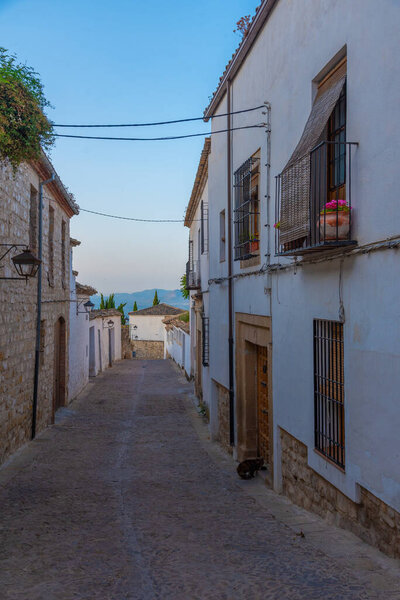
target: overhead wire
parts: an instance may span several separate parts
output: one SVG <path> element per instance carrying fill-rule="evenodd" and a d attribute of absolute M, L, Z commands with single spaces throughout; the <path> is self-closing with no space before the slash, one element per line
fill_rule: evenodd
<path fill-rule="evenodd" d="M 204 116 L 198 117 L 188 118 L 157 122 L 118 124 L 57 124 L 53 123 L 53 127 L 72 128 L 108 128 L 131 127 L 139 127 L 156 126 L 189 122 L 204 120 Z M 238 114 L 245 113 L 265 108 L 265 104 L 259 106 L 241 110 L 213 115 L 211 118 L 223 117 Z"/>
<path fill-rule="evenodd" d="M 87 139 L 100 140 L 129 141 L 161 141 L 172 140 L 205 136 L 209 136 L 220 133 L 224 133 L 230 131 L 234 131 L 253 128 L 260 128 L 266 126 L 263 124 L 258 124 L 256 125 L 252 125 L 220 130 L 212 132 L 207 132 L 174 136 L 143 138 L 114 137 L 102 136 L 91 136 L 67 134 L 53 134 L 54 137 L 63 138 Z"/>

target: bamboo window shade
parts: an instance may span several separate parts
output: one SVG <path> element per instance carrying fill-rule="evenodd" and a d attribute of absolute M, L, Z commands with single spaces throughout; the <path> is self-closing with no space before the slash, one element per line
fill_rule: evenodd
<path fill-rule="evenodd" d="M 294 241 L 309 234 L 310 228 L 309 186 L 310 182 L 310 151 L 324 139 L 326 126 L 330 116 L 335 107 L 346 81 L 346 61 L 344 60 L 328 74 L 320 84 L 310 114 L 299 142 L 281 174 L 281 200 L 280 223 L 280 240 L 282 244 Z"/>

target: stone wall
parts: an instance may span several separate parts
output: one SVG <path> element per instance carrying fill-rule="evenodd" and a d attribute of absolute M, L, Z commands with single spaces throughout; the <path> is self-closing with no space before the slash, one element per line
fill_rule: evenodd
<path fill-rule="evenodd" d="M 139 359 L 164 359 L 164 342 L 160 341 L 151 341 L 135 340 L 131 340 L 131 348 L 135 353 L 134 358 Z"/>
<path fill-rule="evenodd" d="M 367 490 L 361 487 L 361 500 L 359 504 L 355 503 L 344 495 L 331 484 L 310 468 L 307 463 L 307 447 L 284 430 L 280 429 L 282 457 L 282 470 L 283 492 L 295 503 L 306 509 L 314 512 L 340 527 L 350 530 L 365 541 L 377 547 L 390 556 L 400 558 L 400 514 L 379 499 Z"/>
<path fill-rule="evenodd" d="M 129 332 L 129 325 L 121 325 L 121 355 L 122 359 L 131 359 L 132 357 L 132 349 L 130 337 Z"/>
<path fill-rule="evenodd" d="M 37 277 L 27 281 L 0 280 L 0 463 L 30 439 L 31 435 L 37 304 Z M 53 421 L 54 363 L 55 350 L 54 343 L 56 322 L 61 317 L 65 322 L 65 389 L 68 385 L 68 354 L 69 308 L 69 252 L 64 252 L 65 267 L 61 268 L 62 244 L 61 235 L 64 221 L 65 242 L 69 247 L 69 219 L 49 190 L 45 188 L 43 207 L 42 320 L 43 328 L 42 332 L 37 420 L 37 433 Z M 31 197 L 39 188 L 39 177 L 32 167 L 25 164 L 20 167 L 14 177 L 11 168 L 5 163 L 0 163 L 0 234 L 1 244 L 29 244 L 37 235 L 37 217 L 32 224 Z M 48 273 L 49 257 L 49 204 L 54 210 L 53 266 L 54 270 L 53 281 L 49 281 Z M 0 276 L 17 277 L 10 259 L 19 251 L 12 251 L 1 263 Z M 66 275 L 62 281 L 63 271 Z M 38 203 L 36 198 L 36 211 Z"/>
<path fill-rule="evenodd" d="M 230 435 L 229 412 L 229 390 L 220 384 L 214 381 L 217 391 L 218 401 L 217 399 L 218 407 L 218 441 L 228 453 L 232 454 L 232 447 L 230 444 Z"/>

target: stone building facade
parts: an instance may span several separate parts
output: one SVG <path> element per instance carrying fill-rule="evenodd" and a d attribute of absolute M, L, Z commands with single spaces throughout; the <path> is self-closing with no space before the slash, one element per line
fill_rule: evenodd
<path fill-rule="evenodd" d="M 78 213 L 78 207 L 63 185 L 56 173 L 54 181 L 44 187 L 43 207 L 42 302 L 40 347 L 40 360 L 36 432 L 53 422 L 56 409 L 65 403 L 68 383 L 68 345 L 70 285 L 69 221 L 71 217 Z M 31 438 L 35 356 L 38 276 L 26 280 L 0 279 L 0 463 Z M 21 165 L 15 174 L 7 163 L 0 163 L 0 242 L 3 255 L 8 245 L 27 245 L 36 256 L 38 248 L 38 227 L 39 183 L 49 178 L 54 170 L 46 156 L 42 155 L 41 161 Z M 11 250 L 0 264 L 0 277 L 17 277 L 11 258 L 23 248 Z"/>

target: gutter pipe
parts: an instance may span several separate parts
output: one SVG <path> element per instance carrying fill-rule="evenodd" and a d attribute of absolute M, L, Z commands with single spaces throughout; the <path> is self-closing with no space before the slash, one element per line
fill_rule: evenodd
<path fill-rule="evenodd" d="M 232 191 L 231 168 L 231 125 L 232 121 L 231 114 L 231 90 L 230 81 L 228 78 L 226 83 L 227 103 L 227 195 L 227 209 L 228 231 L 228 305 L 229 330 L 228 332 L 229 356 L 229 429 L 230 445 L 234 447 L 235 439 L 235 425 L 234 402 L 234 350 L 233 327 L 233 280 L 232 276 L 233 272 L 232 257 Z"/>
<path fill-rule="evenodd" d="M 41 323 L 42 286 L 42 250 L 43 228 L 43 187 L 51 182 L 56 178 L 53 172 L 51 178 L 39 183 L 39 204 L 38 251 L 38 257 L 40 261 L 38 272 L 37 301 L 37 311 L 36 334 L 35 357 L 34 380 L 32 416 L 32 422 L 31 439 L 35 439 L 36 431 L 37 408 L 38 394 L 39 373 L 40 353 Z"/>

